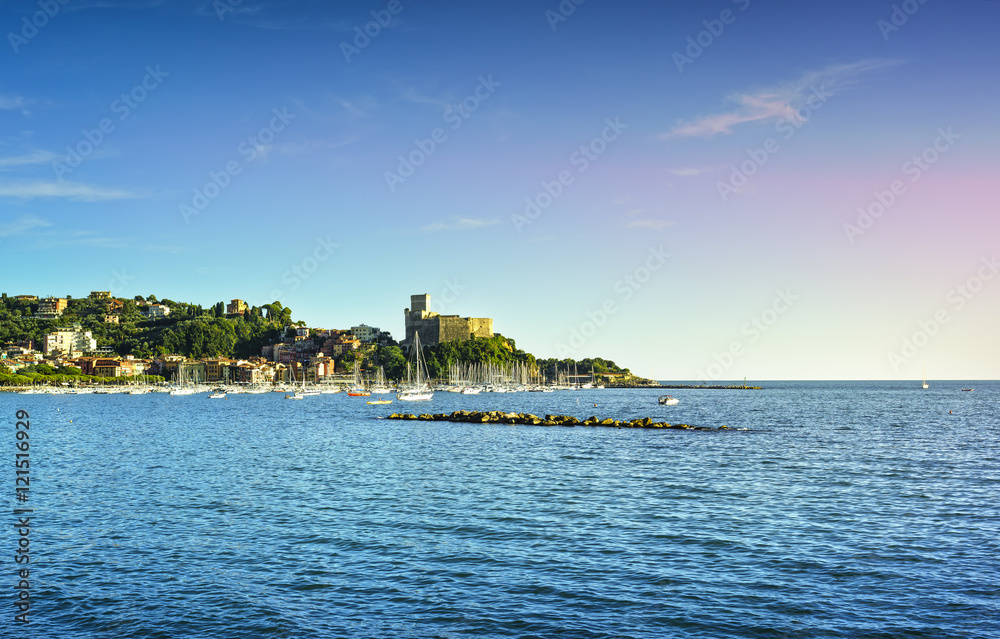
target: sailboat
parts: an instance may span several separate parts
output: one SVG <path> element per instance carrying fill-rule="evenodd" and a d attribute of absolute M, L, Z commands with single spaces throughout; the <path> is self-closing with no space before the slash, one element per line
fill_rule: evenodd
<path fill-rule="evenodd" d="M 179 385 L 172 389 L 169 394 L 172 396 L 193 395 L 196 391 L 194 387 L 184 384 L 183 381 L 182 369 L 178 366 L 177 379 Z"/>
<path fill-rule="evenodd" d="M 370 389 L 370 394 L 388 394 L 392 392 L 386 381 L 383 367 L 379 365 L 375 384 Z"/>
<path fill-rule="evenodd" d="M 926 381 L 926 364 L 924 367 L 924 373 L 922 387 L 923 389 L 927 389 L 930 387 L 929 386 Z"/>
<path fill-rule="evenodd" d="M 408 363 L 407 370 L 407 382 L 397 394 L 397 399 L 401 401 L 420 401 L 433 399 L 433 392 L 427 382 L 427 373 L 425 364 L 423 360 L 419 337 L 419 332 L 415 331 L 413 342 L 411 346 L 411 357 L 414 361 L 413 366 Z"/>
<path fill-rule="evenodd" d="M 351 388 L 348 389 L 347 396 L 370 396 L 371 393 L 365 389 L 360 373 L 360 361 L 356 361 L 354 367 L 354 382 Z"/>
<path fill-rule="evenodd" d="M 296 389 L 290 397 L 286 392 L 285 398 L 287 399 L 300 400 L 309 395 L 318 395 L 319 391 L 306 391 L 305 386 L 305 371 L 303 371 L 301 391 Z M 291 373 L 293 390 L 295 382 L 294 364 L 288 368 Z"/>

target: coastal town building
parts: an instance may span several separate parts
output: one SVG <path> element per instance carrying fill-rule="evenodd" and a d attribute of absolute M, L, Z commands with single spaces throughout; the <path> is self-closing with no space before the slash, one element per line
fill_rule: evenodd
<path fill-rule="evenodd" d="M 38 300 L 38 297 L 34 295 L 16 295 L 13 299 L 15 300 L 33 302 Z"/>
<path fill-rule="evenodd" d="M 220 359 L 209 359 L 205 360 L 205 376 L 204 380 L 210 383 L 223 381 L 227 381 L 229 376 L 229 371 L 230 365 L 235 363 L 233 360 L 222 358 Z"/>
<path fill-rule="evenodd" d="M 108 358 L 98 359 L 93 363 L 93 375 L 100 377 L 128 377 L 135 374 L 134 361 Z"/>
<path fill-rule="evenodd" d="M 226 306 L 226 315 L 243 315 L 249 308 L 248 304 L 244 300 L 238 299 L 234 299 Z"/>
<path fill-rule="evenodd" d="M 362 324 L 351 328 L 351 333 L 354 339 L 358 340 L 363 344 L 372 344 L 376 342 L 380 332 L 378 328 Z"/>
<path fill-rule="evenodd" d="M 205 362 L 200 360 L 186 360 L 177 363 L 177 372 L 176 381 L 180 383 L 205 383 L 207 379 L 207 366 Z"/>
<path fill-rule="evenodd" d="M 146 318 L 151 320 L 165 318 L 170 314 L 170 308 L 164 305 L 158 304 L 150 304 L 142 309 L 142 313 Z"/>
<path fill-rule="evenodd" d="M 324 352 L 327 356 L 334 357 L 339 357 L 348 352 L 358 350 L 361 346 L 361 341 L 342 336 L 327 341 L 324 347 Z"/>
<path fill-rule="evenodd" d="M 411 344 L 414 334 L 420 333 L 420 343 L 426 346 L 456 340 L 465 341 L 475 337 L 490 338 L 494 336 L 492 318 L 463 318 L 456 315 L 441 315 L 431 311 L 431 298 L 429 294 L 411 295 L 411 308 L 404 309 L 405 327 L 404 344 Z"/>
<path fill-rule="evenodd" d="M 34 315 L 35 318 L 44 319 L 57 319 L 68 306 L 68 300 L 65 298 L 51 298 L 43 298 L 39 303 L 38 308 Z"/>
<path fill-rule="evenodd" d="M 46 335 L 44 339 L 43 352 L 48 355 L 59 353 L 69 355 L 95 351 L 97 344 L 90 331 L 83 331 L 77 326 L 72 328 L 60 329 Z"/>
<path fill-rule="evenodd" d="M 104 300 L 112 298 L 109 291 L 92 291 L 89 295 L 90 299 Z"/>

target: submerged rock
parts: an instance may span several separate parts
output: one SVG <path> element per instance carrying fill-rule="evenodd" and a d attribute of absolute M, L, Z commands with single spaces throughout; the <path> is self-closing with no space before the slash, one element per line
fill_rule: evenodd
<path fill-rule="evenodd" d="M 629 428 L 690 430 L 708 431 L 717 429 L 707 427 L 693 426 L 685 424 L 671 424 L 663 422 L 655 422 L 649 417 L 621 421 L 610 418 L 601 419 L 596 416 L 591 416 L 582 421 L 572 416 L 560 415 L 546 415 L 544 419 L 532 414 L 497 411 L 482 412 L 461 410 L 452 413 L 424 414 L 420 415 L 393 413 L 386 419 L 432 421 L 448 421 L 464 423 L 483 423 L 573 427 L 578 425 Z M 727 426 L 722 426 L 717 430 L 732 430 Z"/>

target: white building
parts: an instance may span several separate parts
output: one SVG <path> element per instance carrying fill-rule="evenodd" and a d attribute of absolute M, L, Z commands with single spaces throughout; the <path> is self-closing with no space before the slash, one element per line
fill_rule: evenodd
<path fill-rule="evenodd" d="M 143 314 L 149 319 L 160 319 L 168 316 L 170 312 L 170 308 L 164 305 L 158 304 L 150 304 L 142 309 Z"/>
<path fill-rule="evenodd" d="M 380 330 L 376 327 L 371 327 L 363 324 L 351 328 L 352 337 L 364 344 L 376 343 Z"/>
<path fill-rule="evenodd" d="M 92 352 L 97 348 L 97 343 L 90 331 L 83 332 L 78 328 L 71 329 L 59 329 L 45 336 L 43 353 L 50 354 L 57 351 L 66 354 Z"/>

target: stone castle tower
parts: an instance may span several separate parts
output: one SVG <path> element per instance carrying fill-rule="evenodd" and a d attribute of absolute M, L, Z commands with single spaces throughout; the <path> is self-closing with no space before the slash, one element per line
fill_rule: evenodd
<path fill-rule="evenodd" d="M 442 315 L 431 311 L 431 298 L 429 294 L 411 295 L 411 308 L 404 309 L 405 327 L 405 335 L 404 344 L 411 344 L 415 333 L 419 332 L 421 345 L 429 345 L 456 340 L 464 341 L 474 337 L 494 337 L 492 318 L 462 318 L 457 315 Z"/>

